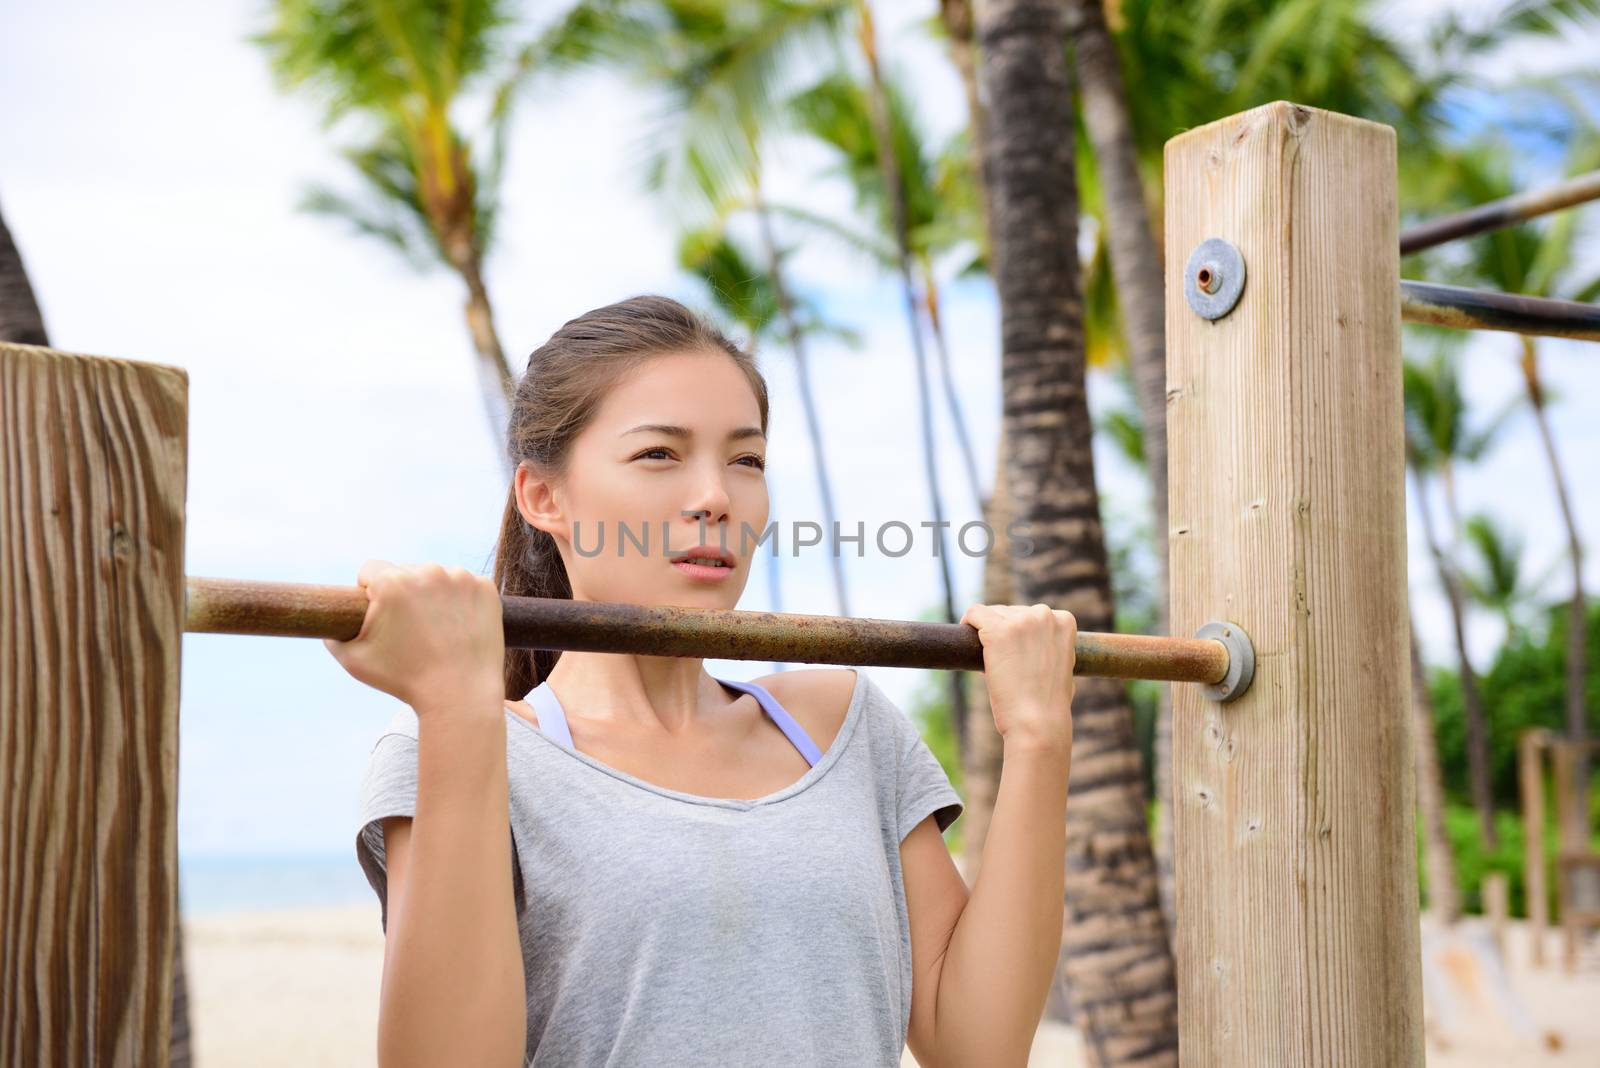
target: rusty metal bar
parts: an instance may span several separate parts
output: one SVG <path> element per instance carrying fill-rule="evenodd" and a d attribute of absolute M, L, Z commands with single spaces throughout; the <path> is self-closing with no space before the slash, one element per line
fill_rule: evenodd
<path fill-rule="evenodd" d="M 1400 239 L 1400 250 L 1403 256 L 1458 239 L 1506 227 L 1542 215 L 1600 198 L 1600 169 L 1578 176 L 1545 189 L 1518 194 L 1480 205 L 1462 212 L 1421 223 L 1402 232 Z"/>
<path fill-rule="evenodd" d="M 864 666 L 884 666 L 979 671 L 983 669 L 982 647 L 974 627 L 956 624 L 594 602 L 528 597 L 504 597 L 505 640 L 508 647 Z M 364 588 L 254 581 L 188 576 L 185 632 L 353 639 L 360 631 L 368 602 Z M 1220 640 L 1079 632 L 1075 649 L 1077 675 L 1219 684 L 1229 672 L 1228 649 Z"/>
<path fill-rule="evenodd" d="M 1600 305 L 1517 295 L 1401 279 L 1401 310 L 1404 321 L 1462 329 L 1491 330 L 1588 340 L 1600 340 Z"/>

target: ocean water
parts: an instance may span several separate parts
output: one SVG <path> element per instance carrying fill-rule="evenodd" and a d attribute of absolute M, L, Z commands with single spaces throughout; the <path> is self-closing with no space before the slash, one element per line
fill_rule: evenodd
<path fill-rule="evenodd" d="M 247 910 L 371 904 L 376 909 L 378 900 L 361 870 L 353 849 L 348 852 L 289 854 L 179 854 L 179 913 L 188 915 Z"/>

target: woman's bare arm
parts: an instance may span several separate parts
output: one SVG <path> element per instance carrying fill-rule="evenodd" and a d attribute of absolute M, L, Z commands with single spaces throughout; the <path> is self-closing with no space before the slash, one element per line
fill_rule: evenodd
<path fill-rule="evenodd" d="M 978 628 L 992 713 L 1004 747 L 1000 781 L 975 883 L 967 895 L 930 820 L 907 835 L 901 850 L 911 928 L 914 981 L 908 1040 L 920 1062 L 939 1067 L 1026 1065 L 1058 959 L 1064 920 L 1065 823 L 1072 748 L 1071 712 L 1076 618 L 1039 602 L 1031 606 L 971 605 L 961 621 Z"/>
<path fill-rule="evenodd" d="M 1063 925 L 1065 842 L 1064 828 L 1071 749 L 1006 744 L 1000 781 L 976 883 L 969 894 L 930 815 L 905 838 L 901 852 L 911 930 L 914 979 L 908 1043 L 921 1065 L 940 1067 L 1026 1065 L 1056 967 Z"/>
<path fill-rule="evenodd" d="M 500 698 L 492 695 L 475 700 L 485 706 L 484 714 L 437 714 L 419 709 L 418 785 L 415 818 L 391 817 L 384 821 L 388 890 L 388 919 L 378 1027 L 378 1060 L 381 1068 L 450 1064 L 520 1067 L 525 1047 L 525 987 L 511 871 L 505 722 Z"/>

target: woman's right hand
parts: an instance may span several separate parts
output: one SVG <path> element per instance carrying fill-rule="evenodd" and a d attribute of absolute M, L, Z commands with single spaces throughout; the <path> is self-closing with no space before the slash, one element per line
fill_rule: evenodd
<path fill-rule="evenodd" d="M 367 591 L 368 606 L 360 633 L 349 641 L 323 639 L 332 656 L 355 678 L 404 701 L 420 712 L 424 707 L 457 708 L 489 707 L 498 714 L 503 697 L 504 637 L 501 599 L 492 579 L 459 567 L 436 564 L 398 565 L 382 560 L 367 560 L 360 569 L 357 583 Z"/>
<path fill-rule="evenodd" d="M 1040 602 L 1030 606 L 974 603 L 965 612 L 960 622 L 976 628 L 983 648 L 986 682 L 997 731 L 1008 744 L 1038 746 L 1070 752 L 1072 744 L 1071 704 L 1075 693 L 1076 616 Z"/>

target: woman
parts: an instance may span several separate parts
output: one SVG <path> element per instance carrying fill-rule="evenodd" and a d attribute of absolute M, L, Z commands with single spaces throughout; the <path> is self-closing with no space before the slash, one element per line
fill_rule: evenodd
<path fill-rule="evenodd" d="M 941 839 L 963 804 L 911 722 L 868 678 L 850 669 L 796 669 L 745 684 L 711 677 L 697 659 L 504 648 L 500 594 L 720 608 L 735 607 L 768 520 L 766 468 L 767 389 L 750 356 L 675 300 L 641 295 L 571 319 L 531 356 L 510 416 L 509 445 L 517 462 L 490 580 L 457 567 L 366 562 L 358 576 L 370 602 L 359 636 L 326 645 L 349 673 L 405 703 L 373 749 L 364 785 L 356 853 L 380 901 L 386 944 L 377 1046 L 381 1065 L 896 1065 L 906 1044 L 923 1066 L 1025 1064 L 1054 970 L 1060 940 L 1075 620 L 1046 606 L 971 606 L 962 621 L 977 627 L 1005 762 L 981 873 L 970 894 Z"/>

